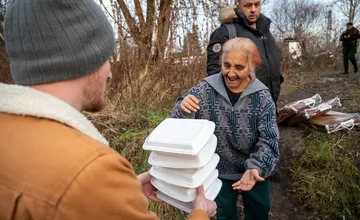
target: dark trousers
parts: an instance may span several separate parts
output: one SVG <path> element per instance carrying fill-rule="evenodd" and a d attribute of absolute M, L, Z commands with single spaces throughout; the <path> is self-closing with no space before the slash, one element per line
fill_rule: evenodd
<path fill-rule="evenodd" d="M 245 192 L 241 192 L 243 201 L 245 220 L 268 220 L 268 217 L 270 209 L 270 182 L 267 178 L 267 180 L 263 182 L 257 182 L 253 189 L 249 191 Z M 219 194 L 215 200 L 217 207 L 217 211 L 216 220 L 238 220 L 237 206 L 237 202 L 238 196 L 239 191 L 233 190 L 231 186 L 235 181 L 221 179 L 223 185 L 221 189 Z"/>
<path fill-rule="evenodd" d="M 345 72 L 348 72 L 348 68 L 349 58 L 350 60 L 350 61 L 354 67 L 354 71 L 357 72 L 358 72 L 357 62 L 355 57 L 357 50 L 356 46 L 344 46 L 343 49 L 344 67 Z"/>

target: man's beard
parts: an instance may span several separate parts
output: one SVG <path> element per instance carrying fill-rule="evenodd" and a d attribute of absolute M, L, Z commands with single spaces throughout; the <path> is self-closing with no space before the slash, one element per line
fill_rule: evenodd
<path fill-rule="evenodd" d="M 101 77 L 100 77 L 98 72 L 97 72 L 92 75 L 88 78 L 87 84 L 84 90 L 83 111 L 96 112 L 100 111 L 105 107 L 106 101 L 105 103 L 104 93 L 102 85 Z"/>

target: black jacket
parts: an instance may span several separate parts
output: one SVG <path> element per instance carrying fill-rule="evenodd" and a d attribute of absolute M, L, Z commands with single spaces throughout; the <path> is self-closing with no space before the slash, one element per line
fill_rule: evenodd
<path fill-rule="evenodd" d="M 257 23 L 257 29 L 251 28 L 243 16 L 237 9 L 233 9 L 237 16 L 237 17 L 234 21 L 238 38 L 239 37 L 243 37 L 251 39 L 258 47 L 263 63 L 256 71 L 256 77 L 268 87 L 275 102 L 277 101 L 280 91 L 280 84 L 283 82 L 283 78 L 280 73 L 280 51 L 276 44 L 275 40 L 269 30 L 271 22 L 270 19 L 261 14 Z M 219 48 L 229 39 L 229 35 L 226 26 L 222 25 L 212 33 L 209 44 L 207 48 L 207 71 L 208 75 L 216 74 L 221 71 L 220 54 Z"/>
<path fill-rule="evenodd" d="M 347 30 L 343 32 L 340 38 L 340 42 L 341 40 L 343 44 L 343 47 L 356 47 L 357 42 L 358 41 L 356 40 L 360 38 L 359 31 L 357 28 L 353 27 L 351 30 Z M 350 36 L 347 38 L 345 38 L 345 36 Z"/>

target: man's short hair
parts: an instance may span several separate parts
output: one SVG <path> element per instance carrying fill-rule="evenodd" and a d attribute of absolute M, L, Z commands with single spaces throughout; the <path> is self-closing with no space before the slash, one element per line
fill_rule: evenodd
<path fill-rule="evenodd" d="M 349 26 L 353 26 L 353 23 L 352 22 L 348 22 L 347 25 L 347 26 L 351 25 Z"/>

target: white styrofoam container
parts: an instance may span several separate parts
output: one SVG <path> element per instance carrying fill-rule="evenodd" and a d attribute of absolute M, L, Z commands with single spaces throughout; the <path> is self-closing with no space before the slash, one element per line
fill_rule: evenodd
<path fill-rule="evenodd" d="M 191 156 L 189 155 L 172 155 L 155 152 L 151 153 L 148 159 L 148 163 L 154 166 L 157 166 L 169 168 L 177 168 L 182 169 L 199 168 L 204 167 L 210 160 L 216 149 L 217 143 L 217 138 L 213 133 L 209 140 L 205 146 L 198 155 Z"/>
<path fill-rule="evenodd" d="M 160 191 L 158 191 L 156 195 L 158 198 L 167 203 L 171 205 L 188 213 L 190 213 L 194 208 L 193 202 L 182 202 L 171 197 Z M 216 179 L 214 182 L 206 192 L 205 190 L 205 197 L 208 199 L 214 201 L 220 191 L 221 187 L 222 187 L 222 183 L 220 179 Z"/>
<path fill-rule="evenodd" d="M 151 151 L 159 152 L 176 154 L 197 155 L 206 144 L 209 140 L 215 129 L 215 123 L 208 120 L 202 119 L 181 119 L 167 118 L 156 127 L 150 134 L 145 141 L 143 145 L 143 149 Z"/>
<path fill-rule="evenodd" d="M 160 191 L 173 198 L 180 201 L 185 202 L 190 202 L 194 200 L 196 196 L 196 188 L 188 188 L 176 186 L 165 182 L 155 178 L 152 178 L 151 181 L 152 185 Z M 204 186 L 204 190 L 207 191 L 217 178 L 218 176 L 218 170 L 213 170 L 212 172 L 202 185 Z"/>
<path fill-rule="evenodd" d="M 150 174 L 154 177 L 167 183 L 183 187 L 190 188 L 196 188 L 200 186 L 216 167 L 220 159 L 218 155 L 215 152 L 212 157 L 208 163 L 204 167 L 197 169 L 179 169 L 165 168 L 156 166 L 152 166 L 150 170 Z"/>

